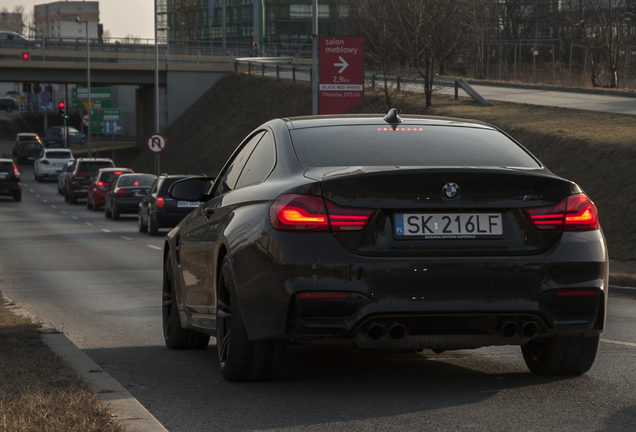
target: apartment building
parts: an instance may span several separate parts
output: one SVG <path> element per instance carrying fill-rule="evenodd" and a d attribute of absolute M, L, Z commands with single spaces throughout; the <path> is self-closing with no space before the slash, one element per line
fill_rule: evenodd
<path fill-rule="evenodd" d="M 34 25 L 47 37 L 53 37 L 73 39 L 86 39 L 86 24 L 83 22 L 77 23 L 75 17 L 79 17 L 80 21 L 88 21 L 88 35 L 90 39 L 101 38 L 102 34 L 102 27 L 99 21 L 99 1 L 57 1 L 49 3 L 34 5 Z"/>

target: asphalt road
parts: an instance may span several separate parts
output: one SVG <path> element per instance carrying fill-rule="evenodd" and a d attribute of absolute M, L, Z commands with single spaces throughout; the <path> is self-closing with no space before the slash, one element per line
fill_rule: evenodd
<path fill-rule="evenodd" d="M 597 94 L 579 93 L 554 90 L 531 89 L 507 87 L 503 81 L 502 86 L 495 86 L 474 84 L 470 85 L 488 101 L 499 101 L 566 108 L 636 115 L 636 98 L 632 97 Z M 402 87 L 410 91 L 423 92 L 423 84 L 413 84 L 408 82 Z M 448 95 L 454 95 L 454 87 L 436 87 L 434 91 Z M 302 71 L 296 71 L 296 80 L 309 81 L 309 73 Z M 291 71 L 281 70 L 279 74 L 281 78 L 292 79 L 293 75 Z M 271 78 L 276 77 L 276 73 L 268 69 L 265 75 Z M 469 97 L 461 88 L 459 92 L 459 97 Z M 251 73 L 260 76 L 261 71 L 258 67 Z"/>
<path fill-rule="evenodd" d="M 586 376 L 572 378 L 531 376 L 524 365 L 519 348 L 510 347 L 448 352 L 438 355 L 426 350 L 421 354 L 387 354 L 369 353 L 346 347 L 291 347 L 288 351 L 285 378 L 279 382 L 227 383 L 220 376 L 214 343 L 202 351 L 170 351 L 163 346 L 160 312 L 162 238 L 138 233 L 134 216 L 115 222 L 85 208 L 84 201 L 70 206 L 56 191 L 56 182 L 35 183 L 32 167 L 23 164 L 23 201 L 18 203 L 0 196 L 0 289 L 18 305 L 64 333 L 91 358 L 130 391 L 170 432 L 226 431 L 377 431 L 381 430 L 402 431 L 633 431 L 636 421 L 636 296 L 629 290 L 611 296 L 607 328 L 595 366 Z M 10 142 L 6 136 L 0 138 L 0 153 L 10 155 Z"/>

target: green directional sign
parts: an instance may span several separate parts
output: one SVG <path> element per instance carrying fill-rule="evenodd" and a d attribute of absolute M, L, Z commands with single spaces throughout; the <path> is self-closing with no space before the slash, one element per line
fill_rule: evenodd
<path fill-rule="evenodd" d="M 112 88 L 108 87 L 91 87 L 90 97 L 91 95 L 91 104 L 93 109 L 106 108 L 112 108 Z M 88 93 L 86 88 L 76 88 L 78 87 L 72 89 L 72 99 L 71 108 L 76 109 L 86 109 L 85 104 L 81 101 L 88 102 Z"/>
<path fill-rule="evenodd" d="M 122 133 L 122 110 L 118 108 L 110 108 L 98 109 L 94 108 L 90 110 L 90 133 L 94 134 L 95 133 L 111 135 Z"/>

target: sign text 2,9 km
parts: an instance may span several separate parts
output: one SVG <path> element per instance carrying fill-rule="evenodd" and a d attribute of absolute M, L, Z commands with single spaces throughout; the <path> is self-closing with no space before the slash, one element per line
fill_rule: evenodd
<path fill-rule="evenodd" d="M 364 78 L 363 53 L 364 39 L 360 37 L 320 37 L 320 46 L 319 114 L 340 114 L 362 103 L 364 94 Z"/>

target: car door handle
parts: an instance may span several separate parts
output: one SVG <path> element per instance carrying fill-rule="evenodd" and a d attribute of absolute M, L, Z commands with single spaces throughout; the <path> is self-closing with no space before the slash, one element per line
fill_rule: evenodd
<path fill-rule="evenodd" d="M 213 216 L 214 212 L 215 212 L 214 208 L 210 207 L 206 207 L 204 210 L 205 214 L 205 217 L 208 219 Z"/>

